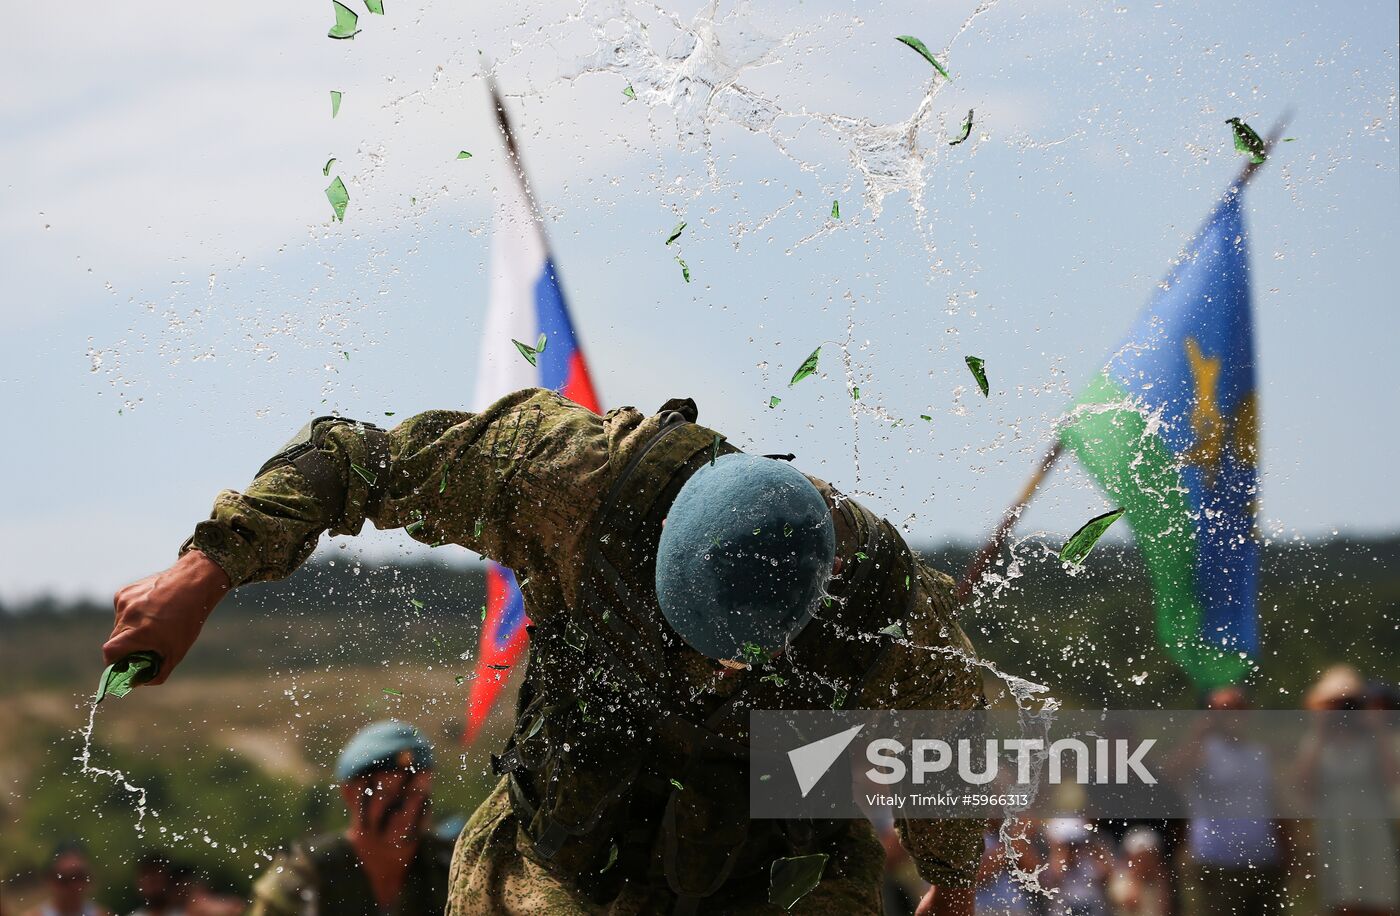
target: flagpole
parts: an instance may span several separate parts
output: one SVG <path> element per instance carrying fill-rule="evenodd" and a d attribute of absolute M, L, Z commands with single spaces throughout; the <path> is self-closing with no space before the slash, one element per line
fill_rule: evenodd
<path fill-rule="evenodd" d="M 1006 510 L 987 542 L 974 556 L 955 587 L 954 596 L 955 606 L 965 603 L 993 560 L 999 555 L 1023 512 L 1063 453 L 1063 440 L 1058 436 L 1042 457 L 1016 499 Z M 1223 196 L 1240 193 L 1264 162 L 1251 159 L 1243 167 Z M 1273 126 L 1265 140 L 1266 162 L 1267 155 L 1280 140 L 1292 116 L 1292 110 L 1288 109 Z"/>
<path fill-rule="evenodd" d="M 498 127 L 503 138 L 511 168 L 520 184 L 540 232 L 545 239 L 545 249 L 550 250 L 541 212 L 529 182 L 520 151 L 515 139 L 514 131 L 501 94 L 493 74 L 488 72 L 486 78 L 488 89 L 490 93 Z"/>
<path fill-rule="evenodd" d="M 990 563 L 1001 551 L 1020 516 L 1033 497 L 1040 485 L 1058 460 L 1063 450 L 1063 441 L 1057 436 L 1055 441 L 1043 456 L 1017 498 L 1005 512 L 989 540 L 973 559 L 966 569 L 956 587 L 954 595 L 955 605 L 962 605 L 969 598 L 974 587 L 979 582 Z"/>

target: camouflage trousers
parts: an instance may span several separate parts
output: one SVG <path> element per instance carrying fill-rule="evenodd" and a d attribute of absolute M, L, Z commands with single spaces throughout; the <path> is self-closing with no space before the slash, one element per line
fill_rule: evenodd
<path fill-rule="evenodd" d="M 530 841 L 521 832 L 510 805 L 507 783 L 504 778 L 476 811 L 456 842 L 450 880 L 446 916 L 661 916 L 671 912 L 675 898 L 664 888 L 626 882 L 613 901 L 601 905 L 578 899 L 568 888 L 519 849 Z M 885 854 L 871 827 L 863 822 L 837 850 L 821 883 L 789 911 L 767 902 L 766 885 L 754 893 L 739 896 L 721 895 L 701 906 L 700 913 L 745 916 L 780 916 L 785 913 L 812 916 L 880 916 L 880 885 Z"/>

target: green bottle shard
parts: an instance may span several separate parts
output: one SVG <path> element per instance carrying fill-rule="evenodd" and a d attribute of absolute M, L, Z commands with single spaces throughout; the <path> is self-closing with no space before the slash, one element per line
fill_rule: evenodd
<path fill-rule="evenodd" d="M 542 333 L 539 337 L 535 346 L 532 347 L 512 338 L 512 342 L 524 358 L 533 366 L 537 366 L 537 355 L 545 350 L 547 341 L 546 334 Z"/>
<path fill-rule="evenodd" d="M 371 14 L 384 15 L 383 0 L 365 0 L 365 4 L 368 10 Z"/>
<path fill-rule="evenodd" d="M 347 190 L 341 178 L 337 175 L 326 189 L 326 196 L 333 209 L 334 216 L 337 221 L 343 221 L 349 199 Z"/>
<path fill-rule="evenodd" d="M 336 162 L 336 158 L 334 157 L 328 159 L 323 168 L 323 176 L 329 176 L 331 166 Z"/>
<path fill-rule="evenodd" d="M 691 274 L 687 263 L 679 257 L 675 257 L 677 262 L 681 268 L 684 281 L 687 283 L 691 283 Z"/>
<path fill-rule="evenodd" d="M 974 109 L 969 109 L 968 113 L 962 124 L 960 136 L 957 139 L 950 141 L 948 145 L 959 145 L 968 139 L 973 125 Z"/>
<path fill-rule="evenodd" d="M 463 150 L 458 153 L 456 158 L 459 160 L 470 159 L 473 154 L 467 151 Z"/>
<path fill-rule="evenodd" d="M 1250 156 L 1252 164 L 1261 164 L 1266 161 L 1267 156 L 1265 144 L 1261 137 L 1246 123 L 1237 117 L 1228 118 L 1226 123 L 1232 127 L 1234 139 L 1234 147 L 1236 151 L 1246 153 Z"/>
<path fill-rule="evenodd" d="M 335 118 L 338 114 L 341 104 L 343 93 L 338 90 L 330 90 L 332 117 Z"/>
<path fill-rule="evenodd" d="M 511 341 L 523 357 L 533 366 L 537 366 L 536 352 L 534 348 L 517 340 L 513 339 Z"/>
<path fill-rule="evenodd" d="M 355 12 L 336 0 L 332 0 L 335 17 L 335 22 L 327 34 L 331 39 L 352 39 L 358 32 L 357 26 L 358 16 Z"/>
<path fill-rule="evenodd" d="M 682 234 L 687 224 L 684 220 L 676 225 L 664 243 L 668 246 L 675 242 Z"/>
<path fill-rule="evenodd" d="M 973 376 L 981 392 L 985 397 L 989 396 L 989 385 L 985 369 L 985 359 L 974 356 L 965 356 L 965 362 L 969 370 Z"/>
<path fill-rule="evenodd" d="M 1114 522 L 1124 515 L 1125 510 L 1120 508 L 1091 519 L 1078 529 L 1064 545 L 1059 554 L 1061 561 L 1077 565 L 1083 562 L 1096 543 Z"/>
<path fill-rule="evenodd" d="M 626 98 L 630 100 L 635 100 L 636 96 L 635 90 L 630 83 L 624 88 L 623 93 Z"/>
<path fill-rule="evenodd" d="M 946 79 L 951 80 L 951 76 L 944 66 L 937 61 L 933 54 L 921 40 L 913 36 L 907 35 L 903 36 L 897 36 L 897 40 L 919 53 L 934 67 L 936 71 Z"/>
<path fill-rule="evenodd" d="M 155 652 L 141 651 L 132 654 L 108 666 L 104 671 L 100 679 L 94 702 L 99 703 L 107 696 L 120 698 L 129 694 L 135 686 L 153 679 L 158 673 L 161 666 L 161 659 Z"/>
<path fill-rule="evenodd" d="M 841 218 L 839 200 L 834 199 L 832 202 L 831 213 L 831 219 L 838 220 Z"/>
<path fill-rule="evenodd" d="M 789 388 L 806 378 L 817 373 L 820 351 L 821 347 L 818 347 L 807 357 L 792 376 L 789 383 Z"/>
<path fill-rule="evenodd" d="M 827 854 L 819 853 L 811 855 L 774 859 L 770 871 L 770 881 L 769 902 L 789 910 L 804 896 L 816 888 L 820 881 L 828 858 Z"/>

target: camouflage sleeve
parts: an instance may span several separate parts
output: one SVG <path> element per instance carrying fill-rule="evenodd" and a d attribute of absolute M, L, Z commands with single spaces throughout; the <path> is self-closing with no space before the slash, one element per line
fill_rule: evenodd
<path fill-rule="evenodd" d="M 381 529 L 402 528 L 415 539 L 433 546 L 450 543 L 465 546 L 519 571 L 558 561 L 585 525 L 608 455 L 600 417 L 550 391 L 528 388 L 505 397 L 479 413 L 438 410 L 416 415 L 387 432 L 387 455 L 376 460 L 374 436 L 385 435 L 360 423 L 342 422 L 325 425 L 314 438 L 321 478 L 318 486 L 292 463 L 272 463 L 244 490 L 219 493 L 209 520 L 200 523 L 182 550 L 199 549 L 219 565 L 235 585 L 286 577 L 310 555 L 322 533 L 356 535 L 368 519 Z"/>
<path fill-rule="evenodd" d="M 906 627 L 909 645 L 898 649 L 883 684 L 874 684 L 870 698 L 889 697 L 885 705 L 894 709 L 924 709 L 965 710 L 985 707 L 985 700 L 974 648 L 957 623 L 952 596 L 955 582 L 948 576 L 916 561 L 915 566 L 919 584 Z M 985 821 L 973 819 L 928 820 L 899 817 L 896 823 L 902 842 L 914 860 L 921 876 L 935 886 L 972 886 L 983 850 Z"/>
<path fill-rule="evenodd" d="M 250 903 L 243 916 L 300 916 L 316 913 L 316 882 L 314 869 L 301 846 L 293 846 L 291 853 L 279 853 L 268 868 L 253 884 Z"/>

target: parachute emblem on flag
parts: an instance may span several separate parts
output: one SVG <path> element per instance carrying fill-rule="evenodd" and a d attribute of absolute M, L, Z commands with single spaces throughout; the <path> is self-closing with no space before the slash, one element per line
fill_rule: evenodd
<path fill-rule="evenodd" d="M 1256 617 L 1259 547 L 1255 526 L 1258 498 L 1256 386 L 1248 261 L 1239 190 L 1235 187 L 1215 209 L 1181 261 L 1127 336 L 1127 342 L 1078 398 L 1073 421 L 1061 431 L 1061 439 L 1116 503 L 1123 506 L 1155 586 L 1159 638 L 1168 652 L 1203 689 L 1234 682 L 1250 670 L 1258 645 Z"/>

